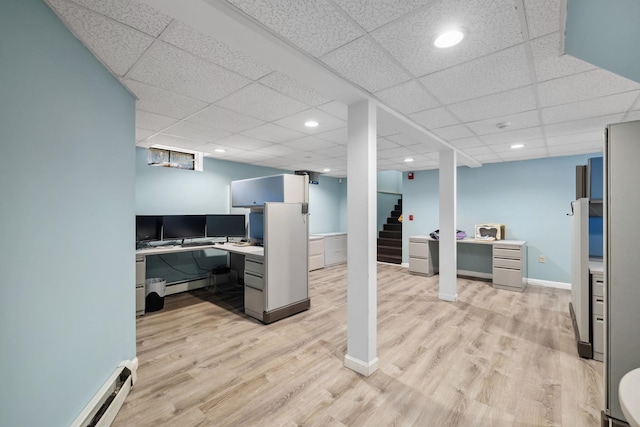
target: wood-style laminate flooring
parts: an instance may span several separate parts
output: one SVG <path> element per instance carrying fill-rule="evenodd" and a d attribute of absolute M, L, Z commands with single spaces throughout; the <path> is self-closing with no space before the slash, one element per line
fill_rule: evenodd
<path fill-rule="evenodd" d="M 459 300 L 455 303 L 439 301 L 437 279 L 411 275 L 402 267 L 378 263 L 378 345 L 379 369 L 369 377 L 361 376 L 343 366 L 346 344 L 346 265 L 310 272 L 311 309 L 266 326 L 242 314 L 241 293 L 216 294 L 201 290 L 166 297 L 164 310 L 137 318 L 138 379 L 113 426 L 527 426 L 598 426 L 603 402 L 603 363 L 578 358 L 569 312 L 570 291 L 530 286 L 522 293 L 493 289 L 489 282 L 458 279 Z"/>

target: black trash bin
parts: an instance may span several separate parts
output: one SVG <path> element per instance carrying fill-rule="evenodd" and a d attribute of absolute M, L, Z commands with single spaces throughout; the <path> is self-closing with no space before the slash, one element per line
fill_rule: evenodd
<path fill-rule="evenodd" d="M 164 307 L 164 299 L 166 291 L 166 281 L 161 278 L 150 278 L 145 281 L 146 290 L 145 295 L 146 295 L 145 302 L 145 312 L 152 312 L 160 310 Z"/>

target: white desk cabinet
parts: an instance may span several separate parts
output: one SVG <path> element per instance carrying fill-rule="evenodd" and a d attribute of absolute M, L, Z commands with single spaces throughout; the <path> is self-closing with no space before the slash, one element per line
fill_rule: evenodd
<path fill-rule="evenodd" d="M 526 268 L 527 264 L 526 247 L 525 243 L 521 241 L 506 241 L 502 240 L 493 242 L 493 253 L 492 257 L 493 263 L 493 286 L 496 288 L 522 292 L 526 285 Z"/>
<path fill-rule="evenodd" d="M 324 237 L 324 265 L 329 266 L 347 262 L 347 233 L 328 233 L 323 235 Z"/>
<path fill-rule="evenodd" d="M 409 238 L 409 272 L 416 274 L 418 274 L 430 276 L 434 274 L 433 261 L 430 253 L 429 244 L 429 238 L 426 236 L 414 236 Z"/>
<path fill-rule="evenodd" d="M 135 286 L 136 316 L 140 316 L 144 314 L 145 310 L 145 292 L 146 270 L 146 257 L 143 255 L 136 255 L 136 279 Z"/>
<path fill-rule="evenodd" d="M 265 278 L 264 257 L 252 256 L 246 255 L 244 267 L 244 282 L 245 290 L 244 294 L 245 308 L 245 314 L 261 320 L 263 319 L 263 314 L 266 310 L 265 293 Z"/>
<path fill-rule="evenodd" d="M 591 328 L 592 334 L 592 358 L 599 361 L 604 361 L 604 280 L 602 271 L 592 271 L 590 275 L 591 287 L 591 316 L 592 324 Z"/>
<path fill-rule="evenodd" d="M 309 255 L 309 271 L 311 271 L 323 268 L 325 266 L 324 249 L 324 238 L 321 236 L 310 236 L 308 245 Z"/>

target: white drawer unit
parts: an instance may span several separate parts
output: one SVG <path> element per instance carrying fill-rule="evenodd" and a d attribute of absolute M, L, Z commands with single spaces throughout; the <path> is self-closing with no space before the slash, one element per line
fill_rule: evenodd
<path fill-rule="evenodd" d="M 496 241 L 492 244 L 493 275 L 493 286 L 496 288 L 522 292 L 526 285 L 526 270 L 527 262 L 525 242 L 519 241 Z"/>
<path fill-rule="evenodd" d="M 309 259 L 309 271 L 316 270 L 324 267 L 325 263 L 324 254 L 324 238 L 320 236 L 310 236 L 308 245 Z"/>
<path fill-rule="evenodd" d="M 430 276 L 434 274 L 433 262 L 430 253 L 429 244 L 429 240 L 427 236 L 414 236 L 409 238 L 409 273 L 424 275 Z"/>
<path fill-rule="evenodd" d="M 146 257 L 143 255 L 136 255 L 136 279 L 135 288 L 136 316 L 140 316 L 144 314 L 145 310 L 145 290 L 146 268 Z"/>
<path fill-rule="evenodd" d="M 337 233 L 335 234 L 330 234 L 324 235 L 324 265 L 329 266 L 347 262 L 347 237 L 346 233 Z"/>
<path fill-rule="evenodd" d="M 245 313 L 250 316 L 262 321 L 265 310 L 266 302 L 264 289 L 265 287 L 265 276 L 264 257 L 254 257 L 246 254 L 244 268 L 244 293 Z"/>
<path fill-rule="evenodd" d="M 592 323 L 591 327 L 592 337 L 591 341 L 592 345 L 592 358 L 599 361 L 604 361 L 604 280 L 602 272 L 593 272 L 590 276 L 591 286 L 591 317 Z"/>

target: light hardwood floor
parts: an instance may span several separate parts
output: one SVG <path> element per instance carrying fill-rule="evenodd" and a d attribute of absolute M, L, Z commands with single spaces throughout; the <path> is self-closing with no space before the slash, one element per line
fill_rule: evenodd
<path fill-rule="evenodd" d="M 378 264 L 378 345 L 379 369 L 367 379 L 342 366 L 346 347 L 346 269 L 344 265 L 310 272 L 311 310 L 266 326 L 243 315 L 241 294 L 216 295 L 203 290 L 166 297 L 164 310 L 137 319 L 138 381 L 114 422 L 114 426 L 553 426 L 599 426 L 599 412 L 603 407 L 603 363 L 578 358 L 568 308 L 570 291 L 530 286 L 520 293 L 493 289 L 489 282 L 458 279 L 459 302 L 453 303 L 438 300 L 437 277 L 411 276 L 404 267 Z"/>

